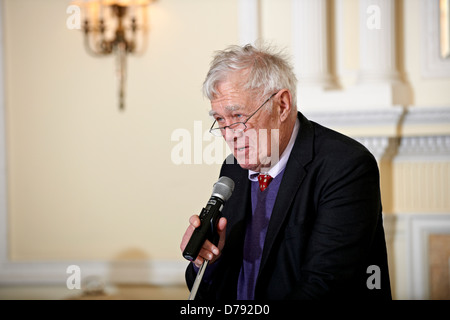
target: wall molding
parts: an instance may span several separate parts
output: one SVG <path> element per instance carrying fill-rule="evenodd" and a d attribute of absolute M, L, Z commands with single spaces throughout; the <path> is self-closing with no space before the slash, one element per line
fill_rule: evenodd
<path fill-rule="evenodd" d="M 410 215 L 409 219 L 408 236 L 408 251 L 409 255 L 408 260 L 408 291 L 410 295 L 409 299 L 420 300 L 430 299 L 429 284 L 429 260 L 428 256 L 429 250 L 429 236 L 432 234 L 450 234 L 450 213 L 436 215 L 424 214 L 420 215 L 414 214 Z"/>
<path fill-rule="evenodd" d="M 384 160 L 391 161 L 395 155 L 397 151 L 398 147 L 398 140 L 399 139 L 385 136 L 383 137 L 355 137 L 355 139 L 366 147 L 373 155 L 378 162 Z"/>
<path fill-rule="evenodd" d="M 352 110 L 324 112 L 304 112 L 309 119 L 335 130 L 340 131 L 351 136 L 365 146 L 373 155 L 379 161 L 392 158 L 395 154 L 398 147 L 397 131 L 405 110 L 401 107 L 384 108 L 365 110 Z M 360 128 L 359 133 L 353 129 Z M 365 135 L 361 135 L 361 132 L 365 132 Z"/>
<path fill-rule="evenodd" d="M 359 109 L 347 108 L 331 110 L 307 110 L 303 113 L 310 119 L 331 127 L 347 127 L 362 126 L 367 127 L 385 125 L 404 127 L 427 125 L 433 125 L 442 124 L 450 126 L 450 106 L 433 107 L 421 106 L 412 106 L 404 107 L 397 105 L 387 107 L 379 106 L 375 108 L 367 108 Z M 302 111 L 300 107 L 298 111 Z"/>
<path fill-rule="evenodd" d="M 107 284 L 145 284 L 165 286 L 174 285 L 181 285 L 185 284 L 184 275 L 188 262 L 183 260 L 171 261 L 157 260 L 153 261 L 147 260 L 138 260 L 134 261 L 32 261 L 22 262 L 0 261 L 0 285 L 12 285 L 49 284 L 65 286 L 68 278 L 72 273 L 67 271 L 68 266 L 75 265 L 79 267 L 82 281 L 89 277 L 94 277 Z"/>
<path fill-rule="evenodd" d="M 450 124 L 450 106 L 433 107 L 423 106 L 410 106 L 407 110 L 405 117 L 404 124 L 406 126 L 416 124 L 425 124 L 432 123 L 430 124 L 445 123 Z"/>
<path fill-rule="evenodd" d="M 391 275 L 391 288 L 396 290 L 393 293 L 395 299 L 422 300 L 430 299 L 430 279 L 429 274 L 430 270 L 429 257 L 429 236 L 433 234 L 450 234 L 450 212 L 435 214 L 423 212 L 402 212 L 393 214 L 391 213 L 383 215 L 383 222 L 388 250 L 389 258 L 388 262 Z M 406 255 L 404 263 L 399 263 L 402 255 Z"/>
<path fill-rule="evenodd" d="M 381 107 L 361 110 L 347 109 L 339 110 L 317 111 L 305 111 L 304 114 L 309 119 L 317 122 L 325 126 L 332 127 L 351 127 L 360 126 L 364 127 L 373 126 L 391 126 L 396 127 L 404 111 L 404 110 L 401 106 L 385 107 Z"/>
<path fill-rule="evenodd" d="M 394 162 L 415 162 L 420 161 L 424 162 L 435 161 L 450 161 L 450 135 L 437 135 L 435 136 L 422 136 L 402 137 L 399 145 L 398 152 L 395 158 Z"/>
<path fill-rule="evenodd" d="M 424 107 L 414 106 L 407 108 L 397 106 L 393 107 L 381 107 L 377 109 L 320 111 L 304 111 L 305 116 L 309 119 L 327 127 L 340 131 L 351 136 L 367 147 L 377 159 L 392 159 L 396 162 L 409 161 L 415 162 L 420 161 L 450 161 L 450 107 Z"/>

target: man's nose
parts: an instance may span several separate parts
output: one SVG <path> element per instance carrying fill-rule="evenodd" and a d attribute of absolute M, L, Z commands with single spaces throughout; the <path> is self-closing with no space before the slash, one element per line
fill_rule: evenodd
<path fill-rule="evenodd" d="M 242 136 L 242 132 L 236 131 L 235 130 L 228 127 L 225 130 L 224 135 L 224 139 L 229 142 L 231 141 L 235 141 L 238 138 Z"/>

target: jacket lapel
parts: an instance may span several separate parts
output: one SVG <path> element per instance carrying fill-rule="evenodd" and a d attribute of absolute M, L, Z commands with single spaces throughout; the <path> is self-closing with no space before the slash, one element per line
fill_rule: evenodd
<path fill-rule="evenodd" d="M 285 169 L 274 206 L 265 240 L 260 268 L 259 275 L 263 270 L 278 234 L 289 212 L 289 208 L 307 172 L 304 167 L 313 159 L 313 147 L 314 133 L 312 125 L 301 113 L 297 113 L 300 121 L 300 128 L 293 148 Z"/>
<path fill-rule="evenodd" d="M 221 174 L 230 177 L 235 183 L 235 188 L 232 195 L 229 200 L 225 203 L 223 211 L 224 216 L 228 219 L 228 223 L 226 231 L 226 239 L 225 246 L 222 253 L 223 257 L 228 257 L 227 260 L 229 263 L 224 270 L 221 277 L 225 280 L 220 281 L 220 285 L 215 292 L 221 293 L 218 299 L 236 299 L 238 279 L 242 263 L 243 248 L 246 226 L 246 214 L 251 211 L 250 184 L 248 177 L 248 171 L 241 168 L 237 163 L 224 165 Z"/>
<path fill-rule="evenodd" d="M 226 247 L 233 251 L 237 250 L 241 253 L 245 231 L 245 220 L 247 212 L 251 212 L 250 183 L 248 176 L 248 171 L 241 168 L 234 158 L 225 164 L 227 170 L 222 170 L 221 175 L 225 175 L 231 178 L 235 183 L 235 188 L 231 197 L 224 205 L 224 214 L 228 220 L 226 239 L 227 238 Z"/>

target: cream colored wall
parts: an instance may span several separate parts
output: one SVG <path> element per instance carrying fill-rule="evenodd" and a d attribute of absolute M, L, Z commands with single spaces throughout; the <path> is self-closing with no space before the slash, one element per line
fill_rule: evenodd
<path fill-rule="evenodd" d="M 92 58 L 84 50 L 82 32 L 66 28 L 66 9 L 71 1 L 51 0 L 5 0 L 4 4 L 6 109 L 8 181 L 8 205 L 10 258 L 15 261 L 40 260 L 180 259 L 179 243 L 190 215 L 197 214 L 207 199 L 218 176 L 218 165 L 175 165 L 171 160 L 171 149 L 177 143 L 170 140 L 173 130 L 184 128 L 193 133 L 194 121 L 203 121 L 205 131 L 210 122 L 207 112 L 209 105 L 202 97 L 201 86 L 213 52 L 237 41 L 237 1 L 171 0 L 157 1 L 149 6 L 150 21 L 149 46 L 143 57 L 129 57 L 125 112 L 120 112 L 117 105 L 113 58 Z"/>

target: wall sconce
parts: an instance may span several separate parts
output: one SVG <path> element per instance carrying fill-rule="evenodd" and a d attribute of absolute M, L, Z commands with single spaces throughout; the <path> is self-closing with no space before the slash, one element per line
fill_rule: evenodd
<path fill-rule="evenodd" d="M 81 8 L 81 18 L 83 22 L 84 42 L 87 52 L 97 57 L 115 55 L 116 63 L 116 73 L 119 104 L 119 109 L 124 111 L 125 105 L 126 59 L 128 54 L 139 54 L 143 53 L 147 44 L 147 28 L 148 24 L 147 11 L 147 5 L 153 0 L 80 0 L 72 2 Z"/>

